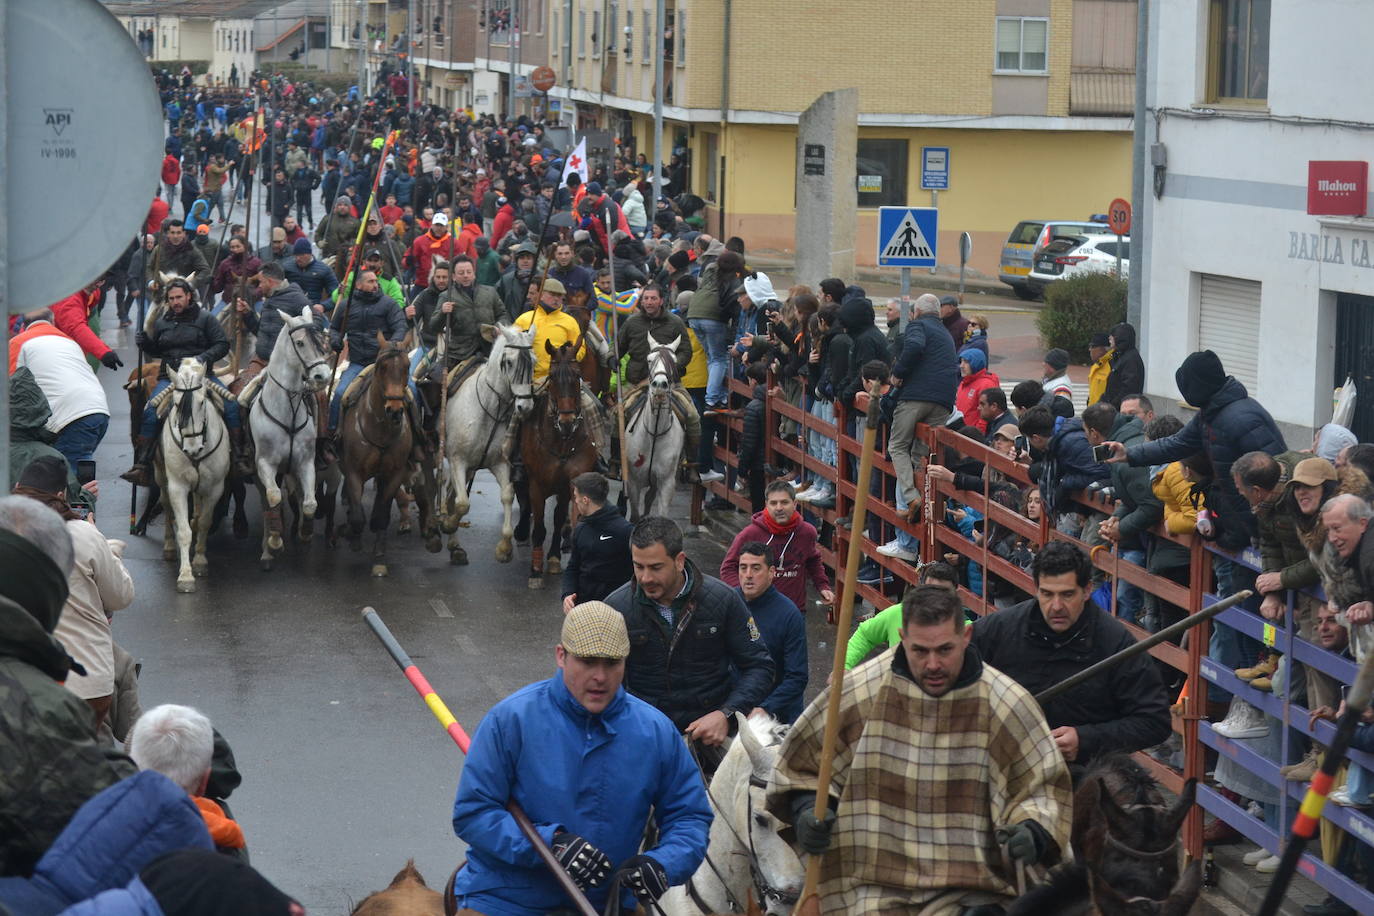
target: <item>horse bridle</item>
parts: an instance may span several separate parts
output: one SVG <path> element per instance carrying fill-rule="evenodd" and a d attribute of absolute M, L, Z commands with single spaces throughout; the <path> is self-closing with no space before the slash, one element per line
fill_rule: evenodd
<path fill-rule="evenodd" d="M 197 438 L 206 439 L 208 432 L 208 413 L 198 430 L 193 430 L 188 433 L 182 428 L 179 422 L 174 422 L 171 427 L 172 437 L 174 443 L 192 465 L 197 468 L 199 464 L 218 449 L 222 439 L 215 442 L 213 446 L 206 447 L 198 457 L 193 457 L 186 449 L 185 442 L 187 438 Z M 180 387 L 174 384 L 171 387 L 173 392 L 185 395 L 202 390 L 206 387 L 206 382 L 203 378 L 197 385 L 189 387 Z M 179 409 L 180 401 L 176 407 Z"/>
<path fill-rule="evenodd" d="M 308 384 L 310 371 L 319 366 L 327 366 L 329 362 L 326 358 L 307 363 L 305 359 L 294 346 L 290 349 L 302 366 L 302 382 Z M 302 332 L 312 336 L 316 329 L 311 325 L 305 325 L 300 327 L 288 330 L 288 336 L 295 344 L 295 335 Z"/>
<path fill-rule="evenodd" d="M 1180 841 L 1176 835 L 1173 840 L 1168 846 L 1156 851 L 1146 851 L 1137 849 L 1130 846 L 1113 836 L 1109 824 L 1104 826 L 1103 834 L 1106 844 L 1114 850 L 1132 857 L 1155 860 L 1163 858 L 1176 851 Z M 1161 814 L 1167 811 L 1167 806 L 1162 804 L 1137 803 L 1121 807 L 1124 812 L 1129 813 L 1145 810 L 1151 811 Z"/>

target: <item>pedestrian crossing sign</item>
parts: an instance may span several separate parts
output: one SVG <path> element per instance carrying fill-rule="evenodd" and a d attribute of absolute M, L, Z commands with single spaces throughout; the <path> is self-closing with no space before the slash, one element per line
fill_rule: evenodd
<path fill-rule="evenodd" d="M 879 266 L 907 267 L 935 267 L 937 260 L 938 208 L 880 207 L 879 212 L 879 225 L 877 249 L 877 262 Z"/>

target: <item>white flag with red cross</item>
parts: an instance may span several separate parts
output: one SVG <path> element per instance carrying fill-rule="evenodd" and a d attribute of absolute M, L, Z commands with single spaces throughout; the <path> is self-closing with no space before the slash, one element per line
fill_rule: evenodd
<path fill-rule="evenodd" d="M 586 159 L 586 138 L 582 137 L 573 153 L 569 155 L 564 165 L 559 187 L 566 185 L 568 176 L 576 171 L 584 184 L 589 181 L 589 171 Z"/>

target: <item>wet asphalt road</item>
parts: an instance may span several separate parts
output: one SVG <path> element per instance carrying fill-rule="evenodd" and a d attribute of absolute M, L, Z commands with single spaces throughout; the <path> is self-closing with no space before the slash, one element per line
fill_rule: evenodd
<path fill-rule="evenodd" d="M 193 595 L 175 593 L 175 564 L 162 560 L 160 518 L 143 538 L 128 535 L 129 486 L 117 477 L 131 461 L 125 374 L 100 370 L 112 412 L 110 431 L 98 452 L 99 526 L 106 536 L 129 540 L 125 561 L 137 585 L 137 600 L 114 618 L 115 639 L 144 664 L 139 688 L 144 709 L 167 701 L 191 705 L 206 713 L 230 742 L 244 780 L 229 801 L 246 834 L 254 866 L 316 913 L 345 913 L 368 892 L 383 888 L 411 856 L 431 886 L 441 886 L 464 852 L 451 828 L 451 808 L 462 765 L 462 757 L 362 620 L 360 608 L 374 606 L 465 728 L 473 732 L 485 711 L 516 688 L 551 675 L 561 619 L 558 578 L 549 576 L 543 592 L 526 585 L 529 549 L 517 547 L 514 562 L 502 566 L 493 560 L 501 511 L 494 480 L 483 471 L 475 481 L 471 527 L 459 530 L 472 565 L 450 568 L 447 552 L 428 554 L 415 534 L 390 537 L 390 577 L 370 578 L 368 554 L 327 548 L 319 534 L 309 546 L 289 542 L 273 572 L 258 570 L 261 530 L 256 492 L 249 496 L 250 537 L 237 541 L 225 523 L 209 541 L 210 572 Z M 810 612 L 813 686 L 824 681 L 834 629 Z M 715 573 L 726 546 L 706 534 L 688 538 L 688 554 L 706 570 Z M 134 362 L 132 329 L 102 333 L 129 366 Z M 675 517 L 686 525 L 687 491 L 680 489 Z M 111 303 L 104 313 L 108 325 L 116 324 Z"/>

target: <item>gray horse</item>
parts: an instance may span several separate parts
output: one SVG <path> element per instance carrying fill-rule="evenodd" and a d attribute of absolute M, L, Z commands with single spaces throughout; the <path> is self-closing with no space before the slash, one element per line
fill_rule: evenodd
<path fill-rule="evenodd" d="M 626 429 L 626 446 L 629 466 L 627 486 L 629 517 L 633 522 L 648 515 L 669 516 L 676 483 L 676 475 L 685 441 L 685 429 L 673 407 L 673 388 L 678 376 L 673 354 L 680 340 L 676 339 L 663 345 L 652 340 L 647 362 L 648 374 L 648 389 Z"/>

